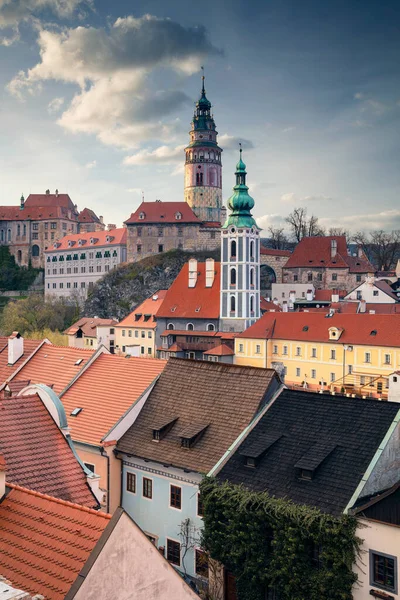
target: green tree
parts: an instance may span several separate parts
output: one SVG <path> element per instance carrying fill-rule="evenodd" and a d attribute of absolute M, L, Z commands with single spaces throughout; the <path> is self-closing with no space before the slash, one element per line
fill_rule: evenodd
<path fill-rule="evenodd" d="M 25 290 L 29 288 L 40 271 L 31 267 L 21 267 L 16 264 L 14 256 L 11 254 L 8 246 L 0 246 L 0 290 Z"/>

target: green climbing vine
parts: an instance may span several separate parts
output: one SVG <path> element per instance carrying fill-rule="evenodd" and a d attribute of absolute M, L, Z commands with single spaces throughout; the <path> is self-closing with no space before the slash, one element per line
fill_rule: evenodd
<path fill-rule="evenodd" d="M 244 487 L 206 477 L 200 485 L 205 511 L 202 545 L 209 553 L 212 558 L 220 562 L 236 576 L 239 600 L 265 600 L 267 588 L 274 591 L 278 600 L 352 600 L 352 587 L 357 578 L 352 569 L 359 550 L 361 540 L 356 537 L 357 521 L 351 516 L 332 517 L 308 506 L 297 505 L 290 501 L 271 497 L 265 492 L 252 492 Z"/>

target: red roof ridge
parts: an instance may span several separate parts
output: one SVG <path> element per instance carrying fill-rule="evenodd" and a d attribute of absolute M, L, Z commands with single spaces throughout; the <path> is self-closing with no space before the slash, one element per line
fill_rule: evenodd
<path fill-rule="evenodd" d="M 59 499 L 49 495 L 45 494 L 14 484 L 6 482 L 6 486 L 12 489 L 18 490 L 30 495 L 41 498 L 45 500 L 51 501 L 57 504 L 77 509 L 83 512 L 95 515 L 100 516 L 109 520 L 113 516 L 110 514 L 95 510 L 82 505 Z"/>

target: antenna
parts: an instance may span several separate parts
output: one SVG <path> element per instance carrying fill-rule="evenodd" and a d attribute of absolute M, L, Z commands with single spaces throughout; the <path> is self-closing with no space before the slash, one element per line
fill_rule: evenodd
<path fill-rule="evenodd" d="M 144 192 L 143 189 L 141 193 L 142 195 L 142 202 L 146 201 L 145 200 Z"/>

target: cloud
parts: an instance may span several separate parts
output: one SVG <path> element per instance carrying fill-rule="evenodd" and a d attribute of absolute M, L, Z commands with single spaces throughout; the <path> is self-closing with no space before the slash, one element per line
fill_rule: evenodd
<path fill-rule="evenodd" d="M 243 149 L 253 149 L 254 147 L 253 143 L 249 140 L 245 138 L 236 137 L 226 134 L 222 134 L 224 135 L 219 136 L 218 141 L 219 144 L 224 151 L 228 151 L 234 150 L 238 151 L 239 147 L 239 143 L 241 143 Z"/>
<path fill-rule="evenodd" d="M 337 218 L 320 218 L 320 224 L 329 227 L 339 226 L 344 227 L 352 231 L 365 230 L 376 230 L 383 229 L 388 231 L 400 229 L 400 209 L 391 209 L 373 213 L 349 215 Z"/>
<path fill-rule="evenodd" d="M 287 224 L 286 223 L 284 217 L 280 214 L 267 214 L 260 217 L 256 217 L 256 221 L 258 226 L 265 231 L 270 227 L 280 227 L 285 228 Z"/>
<path fill-rule="evenodd" d="M 182 92 L 175 90 L 152 91 L 149 77 L 154 70 L 160 68 L 170 68 L 182 75 L 190 75 L 199 70 L 206 57 L 221 52 L 209 41 L 206 30 L 202 27 L 185 27 L 172 20 L 146 15 L 139 18 L 130 17 L 118 18 L 109 28 L 80 27 L 58 31 L 40 30 L 38 39 L 41 61 L 26 72 L 19 72 L 8 85 L 10 93 L 21 98 L 27 93 L 37 93 L 44 81 L 53 80 L 79 85 L 80 89 L 58 122 L 64 129 L 74 133 L 81 132 L 95 134 L 103 143 L 128 148 L 137 147 L 142 141 L 151 139 L 166 140 L 176 130 L 177 122 L 167 123 L 163 120 L 191 100 Z"/>
<path fill-rule="evenodd" d="M 97 161 L 95 160 L 88 162 L 85 166 L 86 169 L 92 169 L 96 167 L 97 165 Z"/>
<path fill-rule="evenodd" d="M 369 97 L 362 93 L 359 92 L 354 94 L 354 99 L 359 101 L 359 108 L 360 112 L 365 113 L 369 113 L 373 114 L 377 116 L 381 116 L 392 107 L 377 99 Z"/>
<path fill-rule="evenodd" d="M 324 202 L 331 201 L 332 197 L 324 195 L 311 195 L 299 197 L 295 193 L 291 192 L 292 193 L 286 193 L 282 195 L 280 199 L 282 203 L 291 204 L 304 204 L 318 202 Z"/>
<path fill-rule="evenodd" d="M 288 133 L 293 131 L 297 128 L 294 126 L 289 126 L 285 128 L 282 131 L 282 133 Z"/>
<path fill-rule="evenodd" d="M 138 194 L 138 195 L 142 194 L 142 190 L 139 188 L 128 188 L 126 191 L 130 193 Z"/>
<path fill-rule="evenodd" d="M 55 98 L 49 102 L 48 107 L 48 112 L 51 114 L 58 112 L 61 108 L 64 103 L 64 98 L 60 97 Z"/>
<path fill-rule="evenodd" d="M 143 149 L 133 155 L 125 157 L 123 164 L 128 165 L 143 165 L 159 163 L 160 164 L 171 164 L 179 161 L 184 162 L 184 151 L 185 145 L 182 145 L 172 148 L 165 145 L 157 148 L 151 151 Z"/>

